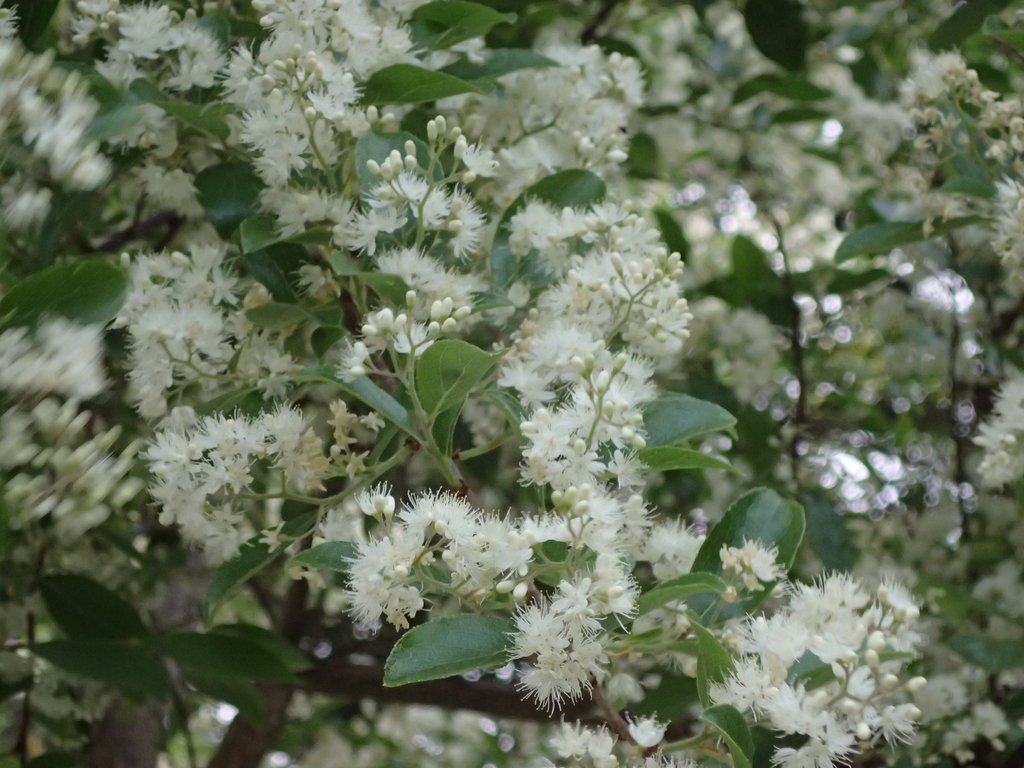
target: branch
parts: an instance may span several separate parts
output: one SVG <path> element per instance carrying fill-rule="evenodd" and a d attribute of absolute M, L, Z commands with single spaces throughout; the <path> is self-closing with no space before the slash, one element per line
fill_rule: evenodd
<path fill-rule="evenodd" d="M 594 42 L 597 36 L 598 29 L 607 19 L 620 0 L 603 0 L 595 14 L 585 26 L 581 34 L 581 43 L 585 45 Z"/>
<path fill-rule="evenodd" d="M 622 741 L 628 744 L 635 743 L 630 733 L 628 724 L 618 711 L 611 705 L 598 681 L 594 678 L 592 686 L 593 701 L 597 704 L 610 730 Z"/>
<path fill-rule="evenodd" d="M 954 478 L 962 541 L 967 542 L 971 537 L 969 522 L 970 509 L 963 490 L 969 481 L 966 469 L 967 439 L 969 427 L 961 423 L 958 417 L 958 405 L 963 397 L 963 387 L 957 372 L 961 339 L 961 330 L 956 297 L 956 287 L 952 291 L 951 327 L 948 351 L 949 389 L 950 404 L 948 417 L 950 437 L 954 447 Z M 952 268 L 959 278 L 959 248 L 954 238 L 950 235 L 947 240 Z"/>
<path fill-rule="evenodd" d="M 789 443 L 788 449 L 794 485 L 799 486 L 799 458 L 798 445 L 802 429 L 807 420 L 807 392 L 808 386 L 802 335 L 802 320 L 801 311 L 796 299 L 788 255 L 784 243 L 782 224 L 773 216 L 772 221 L 774 227 L 783 264 L 782 282 L 790 305 L 789 324 L 790 343 L 795 375 L 797 380 L 799 391 L 796 404 L 790 420 L 794 427 L 794 433 Z"/>
<path fill-rule="evenodd" d="M 531 701 L 523 699 L 522 694 L 512 683 L 489 679 L 471 682 L 459 677 L 395 687 L 383 687 L 383 665 L 366 659 L 365 655 L 330 657 L 302 676 L 302 687 L 305 691 L 348 699 L 372 699 L 379 702 L 401 704 L 420 704 L 475 711 L 497 717 L 545 722 L 556 721 L 562 717 L 594 723 L 601 722 L 589 702 L 579 702 L 554 713 L 538 709 Z"/>
<path fill-rule="evenodd" d="M 152 244 L 154 250 L 163 250 L 173 239 L 177 232 L 186 220 L 175 211 L 168 209 L 162 209 L 144 219 L 137 218 L 127 227 L 113 234 L 96 246 L 87 245 L 83 246 L 83 251 L 92 253 L 117 252 L 133 241 L 146 240 L 163 230 L 163 234 Z"/>
<path fill-rule="evenodd" d="M 262 687 L 264 719 L 255 725 L 238 714 L 229 727 L 217 751 L 208 764 L 208 768 L 251 768 L 260 764 L 263 757 L 272 747 L 286 722 L 288 706 L 295 691 L 290 685 L 275 684 Z M 308 593 L 308 584 L 303 578 L 292 582 L 285 597 L 278 626 L 278 631 L 288 642 L 295 643 L 301 638 L 306 611 L 305 605 Z"/>

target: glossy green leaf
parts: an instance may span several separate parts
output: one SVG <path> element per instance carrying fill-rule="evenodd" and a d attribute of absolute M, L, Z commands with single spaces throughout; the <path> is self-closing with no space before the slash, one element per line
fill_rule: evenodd
<path fill-rule="evenodd" d="M 710 685 L 723 682 L 733 670 L 733 659 L 713 633 L 698 623 L 691 620 L 693 630 L 697 640 L 697 685 L 698 693 L 701 703 L 705 706 L 710 705 Z"/>
<path fill-rule="evenodd" d="M 263 695 L 259 688 L 253 681 L 195 669 L 183 670 L 186 681 L 198 691 L 213 700 L 227 703 L 235 707 L 243 717 L 254 723 L 260 723 L 264 716 L 264 706 Z"/>
<path fill-rule="evenodd" d="M 807 539 L 811 548 L 828 571 L 851 571 L 855 565 L 858 553 L 847 525 L 847 520 L 845 516 L 837 512 L 831 500 L 823 493 L 808 493 L 803 496 L 807 528 Z"/>
<path fill-rule="evenodd" d="M 133 606 L 118 595 L 91 579 L 77 574 L 63 574 L 43 577 L 39 582 L 40 591 L 49 614 L 64 633 L 73 638 L 85 638 L 120 639 L 143 636 L 148 630 Z"/>
<path fill-rule="evenodd" d="M 203 601 L 203 616 L 208 623 L 220 605 L 234 594 L 253 576 L 272 562 L 290 541 L 305 535 L 311 530 L 317 518 L 317 512 L 306 512 L 287 520 L 281 528 L 282 543 L 273 549 L 262 541 L 262 535 L 258 534 L 244 543 L 235 557 L 221 564 L 215 571 Z"/>
<path fill-rule="evenodd" d="M 515 627 L 508 619 L 473 614 L 461 614 L 438 619 L 412 628 L 401 637 L 392 649 L 385 666 L 383 683 L 387 688 L 430 680 L 441 679 L 478 669 L 491 669 L 505 664 L 509 659 Z"/>
<path fill-rule="evenodd" d="M 743 13 L 746 27 L 756 47 L 768 58 L 789 70 L 798 70 L 804 66 L 809 38 L 809 34 L 802 16 L 803 5 L 795 0 L 747 0 Z"/>
<path fill-rule="evenodd" d="M 484 35 L 497 25 L 514 21 L 515 15 L 501 13 L 485 5 L 464 0 L 436 0 L 417 7 L 413 12 L 409 22 L 410 32 L 413 42 L 420 47 L 437 50 L 447 48 L 461 41 Z"/>
<path fill-rule="evenodd" d="M 678 252 L 684 261 L 690 256 L 690 246 L 682 227 L 670 211 L 664 208 L 655 208 L 652 212 L 664 243 L 669 248 L 670 252 Z"/>
<path fill-rule="evenodd" d="M 486 58 L 481 62 L 462 59 L 446 67 L 441 71 L 482 87 L 482 82 L 493 81 L 506 74 L 524 69 L 557 66 L 557 62 L 532 50 L 524 49 L 494 49 L 485 52 Z"/>
<path fill-rule="evenodd" d="M 642 594 L 638 600 L 638 614 L 642 615 L 666 604 L 684 600 L 696 594 L 712 593 L 720 595 L 726 590 L 725 582 L 719 577 L 713 574 L 699 572 L 689 574 L 661 583 L 656 584 L 653 588 Z"/>
<path fill-rule="evenodd" d="M 365 83 L 362 98 L 365 103 L 378 105 L 393 104 L 408 104 L 434 101 L 463 93 L 479 92 L 479 88 L 475 85 L 443 72 L 433 71 L 409 64 L 395 64 L 375 72 Z"/>
<path fill-rule="evenodd" d="M 858 256 L 885 253 L 899 246 L 922 241 L 947 234 L 962 227 L 983 222 L 980 217 L 968 216 L 934 222 L 930 233 L 926 238 L 922 221 L 897 222 L 881 222 L 869 224 L 850 233 L 840 244 L 835 255 L 836 262 L 840 263 Z"/>
<path fill-rule="evenodd" d="M 496 364 L 495 357 L 465 341 L 444 338 L 432 344 L 419 358 L 416 365 L 416 389 L 421 403 L 428 413 L 437 414 L 454 407 L 461 408 L 468 394 L 483 381 Z"/>
<path fill-rule="evenodd" d="M 109 684 L 137 698 L 164 699 L 168 693 L 168 680 L 166 672 L 158 658 L 146 649 L 128 643 L 91 638 L 81 638 L 70 640 L 60 640 L 34 645 L 31 652 L 64 670 Z"/>
<path fill-rule="evenodd" d="M 406 295 L 410 289 L 409 285 L 398 275 L 379 272 L 358 272 L 353 276 L 366 285 L 375 293 L 388 304 L 395 307 L 404 307 Z"/>
<path fill-rule="evenodd" d="M 60 316 L 82 324 L 104 324 L 114 318 L 127 295 L 128 281 L 124 272 L 118 267 L 102 261 L 77 259 L 65 262 L 35 273 L 15 284 L 0 299 L 0 326 L 35 324 L 44 315 Z"/>
<path fill-rule="evenodd" d="M 673 445 L 710 432 L 730 430 L 736 423 L 735 417 L 719 405 L 682 394 L 667 392 L 643 406 L 644 427 L 647 434 L 646 443 L 648 449 L 658 446 Z"/>
<path fill-rule="evenodd" d="M 26 47 L 35 50 L 37 43 L 47 30 L 61 0 L 10 0 L 5 6 L 12 5 L 17 14 L 18 22 L 17 27 L 20 38 Z"/>
<path fill-rule="evenodd" d="M 733 467 L 728 462 L 697 450 L 676 446 L 656 446 L 648 448 L 644 448 L 638 452 L 638 458 L 650 469 L 656 471 L 668 471 L 690 469 L 720 469 L 733 471 Z"/>
<path fill-rule="evenodd" d="M 242 252 L 247 254 L 258 251 L 282 240 L 277 231 L 276 225 L 271 217 L 257 215 L 245 218 L 239 226 L 239 238 Z"/>
<path fill-rule="evenodd" d="M 231 105 L 222 103 L 210 104 L 202 104 L 173 98 L 163 92 L 153 83 L 144 79 L 136 79 L 129 87 L 129 92 L 142 102 L 155 105 L 184 125 L 204 133 L 221 142 L 226 141 L 230 134 L 230 127 L 226 118 L 235 111 Z"/>
<path fill-rule="evenodd" d="M 271 301 L 248 309 L 245 313 L 247 319 L 257 327 L 273 330 L 278 330 L 291 326 L 299 325 L 314 319 L 308 312 L 296 304 L 276 302 Z"/>
<path fill-rule="evenodd" d="M 198 195 L 198 200 L 205 210 L 210 221 L 221 237 L 228 238 L 235 229 L 248 217 L 257 213 L 259 196 L 264 185 L 247 164 L 239 162 L 230 162 L 211 166 L 198 173 L 195 178 L 195 185 Z"/>
<path fill-rule="evenodd" d="M 299 377 L 303 381 L 318 380 L 332 383 L 343 391 L 368 405 L 384 418 L 393 423 L 415 439 L 422 440 L 408 411 L 394 398 L 366 377 L 360 377 L 350 380 L 344 380 L 339 377 L 336 366 L 317 366 L 303 370 Z"/>
<path fill-rule="evenodd" d="M 305 550 L 292 557 L 288 566 L 303 566 L 311 568 L 345 572 L 349 570 L 350 562 L 358 551 L 357 545 L 351 542 L 343 541 L 333 541 L 323 543 Z"/>
<path fill-rule="evenodd" d="M 948 644 L 957 654 L 972 664 L 992 674 L 1004 671 L 1024 668 L 1024 644 L 1018 640 L 993 637 L 982 635 L 958 634 L 949 639 Z"/>
<path fill-rule="evenodd" d="M 243 261 L 253 278 L 265 286 L 275 301 L 287 303 L 296 303 L 298 298 L 294 285 L 298 270 L 305 262 L 305 251 L 301 246 L 291 243 L 279 242 L 254 252 L 244 254 Z"/>
<path fill-rule="evenodd" d="M 705 709 L 700 718 L 710 725 L 721 735 L 727 746 L 733 759 L 733 768 L 751 768 L 754 752 L 754 743 L 750 729 L 744 717 L 737 709 L 730 705 L 717 705 Z"/>
<path fill-rule="evenodd" d="M 765 547 L 778 547 L 777 561 L 787 569 L 791 567 L 805 531 L 805 521 L 803 509 L 799 504 L 784 499 L 771 489 L 759 488 L 748 492 L 730 506 L 723 517 L 709 532 L 697 555 L 692 570 L 721 573 L 720 549 L 724 546 L 741 547 L 746 541 L 759 541 Z"/>
<path fill-rule="evenodd" d="M 293 680 L 293 675 L 280 659 L 261 645 L 243 637 L 216 633 L 182 632 L 151 637 L 147 642 L 147 647 L 159 654 L 172 659 L 186 671 L 193 670 L 203 674 L 210 674 L 252 680 L 287 682 Z"/>
<path fill-rule="evenodd" d="M 934 50 L 948 49 L 959 45 L 969 37 L 981 29 L 986 18 L 999 13 L 1009 4 L 1009 0 L 971 0 L 971 2 L 949 5 L 952 12 L 942 23 L 937 26 L 927 40 L 928 46 Z"/>
<path fill-rule="evenodd" d="M 382 133 L 375 132 L 367 132 L 358 139 L 355 146 L 354 159 L 360 192 L 365 198 L 378 184 L 382 183 L 382 179 L 369 171 L 367 164 L 370 159 L 381 164 L 393 151 L 397 151 L 404 157 L 406 153 L 405 146 L 407 141 L 412 141 L 416 149 L 416 156 L 421 168 L 427 168 L 430 160 L 430 148 L 420 139 L 409 132 Z"/>
<path fill-rule="evenodd" d="M 241 639 L 249 643 L 259 646 L 272 655 L 291 673 L 299 673 L 312 668 L 312 662 L 304 653 L 278 633 L 252 624 L 242 623 L 216 625 L 209 632 L 216 634 Z"/>
<path fill-rule="evenodd" d="M 842 295 L 859 290 L 879 282 L 892 280 L 894 276 L 890 270 L 882 268 L 874 268 L 858 272 L 854 272 L 843 269 L 837 269 L 827 287 L 828 292 Z"/>
<path fill-rule="evenodd" d="M 508 285 L 516 275 L 518 259 L 512 254 L 508 241 L 508 224 L 516 213 L 530 200 L 539 200 L 560 208 L 568 206 L 580 208 L 587 207 L 603 199 L 607 190 L 603 180 L 591 172 L 580 169 L 569 169 L 548 176 L 534 184 L 517 197 L 502 216 L 493 245 L 490 259 L 494 284 L 500 287 Z"/>
<path fill-rule="evenodd" d="M 830 91 L 814 84 L 805 78 L 791 75 L 787 76 L 772 74 L 757 75 L 737 86 L 733 96 L 733 103 L 738 104 L 761 93 L 768 92 L 795 101 L 817 101 L 827 98 L 831 95 Z"/>

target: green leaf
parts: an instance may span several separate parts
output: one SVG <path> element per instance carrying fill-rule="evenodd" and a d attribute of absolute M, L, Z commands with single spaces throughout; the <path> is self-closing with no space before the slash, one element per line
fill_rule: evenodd
<path fill-rule="evenodd" d="M 733 471 L 733 467 L 726 461 L 709 455 L 697 450 L 676 446 L 656 446 L 640 450 L 637 457 L 653 471 L 667 471 L 687 469 L 721 469 Z"/>
<path fill-rule="evenodd" d="M 39 582 L 40 590 L 48 611 L 61 630 L 70 637 L 96 638 L 112 640 L 143 636 L 148 630 L 133 606 L 107 588 L 84 576 L 73 574 L 44 576 Z"/>
<path fill-rule="evenodd" d="M 293 680 L 293 675 L 280 659 L 260 645 L 244 637 L 216 633 L 176 632 L 170 634 L 150 637 L 146 645 L 155 652 L 172 659 L 187 672 L 194 671 L 203 674 L 254 680 L 288 682 Z"/>
<path fill-rule="evenodd" d="M 312 667 L 312 663 L 308 657 L 279 634 L 255 625 L 243 623 L 216 625 L 210 631 L 215 634 L 242 639 L 248 642 L 259 646 L 278 659 L 289 672 L 296 673 L 306 671 Z"/>
<path fill-rule="evenodd" d="M 700 624 L 691 620 L 692 628 L 697 639 L 697 682 L 698 694 L 702 705 L 706 706 L 710 705 L 710 686 L 714 683 L 722 683 L 733 670 L 733 662 L 732 658 L 715 635 Z"/>
<path fill-rule="evenodd" d="M 723 546 L 741 547 L 746 541 L 759 541 L 765 547 L 778 549 L 777 561 L 787 569 L 792 566 L 805 530 L 804 512 L 800 504 L 782 499 L 775 491 L 765 488 L 758 488 L 748 492 L 730 506 L 723 517 L 709 532 L 698 552 L 692 570 L 721 573 L 722 566 L 719 553 Z"/>
<path fill-rule="evenodd" d="M 305 550 L 291 558 L 289 566 L 303 566 L 318 569 L 325 569 L 340 572 L 347 572 L 350 566 L 350 562 L 358 551 L 357 545 L 351 542 L 343 541 L 332 541 L 323 543 Z"/>
<path fill-rule="evenodd" d="M 648 179 L 661 177 L 663 170 L 659 160 L 658 146 L 655 141 L 650 135 L 641 132 L 634 134 L 630 141 L 628 152 L 628 164 L 629 172 L 633 177 Z"/>
<path fill-rule="evenodd" d="M 477 669 L 488 669 L 500 666 L 508 662 L 511 651 L 514 626 L 508 619 L 472 614 L 461 614 L 442 618 L 414 627 L 403 635 L 394 646 L 385 665 L 383 684 L 388 687 L 445 678 Z"/>
<path fill-rule="evenodd" d="M 285 521 L 281 529 L 281 538 L 285 541 L 272 549 L 262 541 L 262 534 L 258 534 L 244 543 L 235 557 L 221 564 L 214 573 L 203 602 L 203 612 L 204 620 L 209 622 L 218 607 L 236 592 L 250 578 L 271 563 L 290 541 L 304 536 L 311 530 L 317 520 L 317 513 L 313 511 L 299 514 Z"/>
<path fill-rule="evenodd" d="M 270 548 L 256 536 L 244 543 L 236 556 L 220 565 L 216 570 L 206 593 L 203 605 L 203 614 L 206 621 L 210 620 L 219 606 L 242 587 L 246 581 L 264 568 L 278 556 L 279 550 Z"/>
<path fill-rule="evenodd" d="M 15 284 L 0 300 L 0 327 L 8 325 L 33 325 L 44 315 L 57 315 L 82 324 L 104 324 L 114 318 L 123 303 L 129 284 L 122 269 L 101 261 L 77 259 L 65 262 L 35 273 Z"/>
<path fill-rule="evenodd" d="M 433 71 L 409 64 L 395 64 L 375 72 L 365 83 L 362 100 L 368 104 L 408 104 L 434 101 L 463 93 L 480 92 L 479 88 L 475 85 L 443 72 Z"/>
<path fill-rule="evenodd" d="M 441 70 L 462 80 L 471 82 L 482 87 L 486 85 L 493 87 L 493 82 L 505 74 L 524 69 L 557 66 L 557 62 L 532 50 L 524 49 L 495 49 L 488 52 L 486 59 L 480 63 L 462 59 L 451 64 Z"/>
<path fill-rule="evenodd" d="M 807 521 L 807 538 L 811 548 L 828 571 L 851 571 L 856 563 L 857 551 L 847 526 L 845 516 L 836 512 L 835 507 L 827 496 L 817 492 L 804 494 L 803 500 Z"/>
<path fill-rule="evenodd" d="M 46 31 L 59 4 L 60 0 L 12 0 L 12 3 L 4 3 L 4 5 L 12 5 L 17 13 L 19 35 L 25 46 L 32 50 L 36 50 L 36 44 Z"/>
<path fill-rule="evenodd" d="M 771 119 L 772 123 L 777 125 L 811 121 L 820 122 L 829 118 L 832 114 L 822 110 L 804 107 L 799 107 L 781 110 L 774 115 Z"/>
<path fill-rule="evenodd" d="M 667 392 L 643 406 L 644 426 L 647 436 L 646 443 L 648 449 L 659 446 L 676 444 L 709 432 L 731 430 L 736 423 L 735 417 L 719 405 L 682 394 Z"/>
<path fill-rule="evenodd" d="M 652 212 L 654 216 L 663 241 L 671 252 L 678 252 L 684 261 L 690 256 L 690 245 L 681 226 L 669 210 L 662 208 L 655 208 Z"/>
<path fill-rule="evenodd" d="M 514 21 L 515 15 L 501 13 L 487 6 L 464 0 L 437 0 L 415 8 L 410 18 L 409 25 L 411 38 L 417 46 L 435 50 L 447 48 L 461 41 L 484 35 L 497 25 Z"/>
<path fill-rule="evenodd" d="M 383 417 L 397 426 L 418 441 L 423 440 L 405 407 L 366 377 L 360 377 L 347 381 L 339 378 L 336 366 L 317 366 L 303 370 L 300 374 L 300 380 L 318 380 L 332 383 L 343 391 L 370 406 Z"/>
<path fill-rule="evenodd" d="M 233 106 L 223 103 L 201 104 L 171 98 L 150 81 L 141 78 L 132 82 L 128 91 L 141 101 L 155 105 L 184 125 L 193 128 L 222 142 L 227 140 L 230 134 L 230 126 L 225 118 L 234 112 Z"/>
<path fill-rule="evenodd" d="M 980 635 L 958 634 L 948 640 L 949 647 L 971 664 L 993 674 L 1008 670 L 1024 668 L 1024 643 L 1017 639 L 1005 639 Z"/>
<path fill-rule="evenodd" d="M 980 29 L 988 16 L 999 13 L 1009 4 L 1009 0 L 972 0 L 968 2 L 949 6 L 957 9 L 937 27 L 928 38 L 927 42 L 929 47 L 934 50 L 948 49 L 957 46 Z"/>
<path fill-rule="evenodd" d="M 273 330 L 279 330 L 287 327 L 301 324 L 315 319 L 305 310 L 296 304 L 275 302 L 267 302 L 267 303 L 250 308 L 245 312 L 247 319 L 256 326 Z"/>
<path fill-rule="evenodd" d="M 853 272 L 841 269 L 836 270 L 827 287 L 827 292 L 841 295 L 861 289 L 880 281 L 893 279 L 893 275 L 888 269 L 880 268 L 873 268 L 859 272 Z"/>
<path fill-rule="evenodd" d="M 239 227 L 239 236 L 241 248 L 244 254 L 255 252 L 281 241 L 281 237 L 277 232 L 276 224 L 271 217 L 257 215 L 248 217 L 242 221 Z"/>
<path fill-rule="evenodd" d="M 642 615 L 671 602 L 683 601 L 693 595 L 705 593 L 722 594 L 726 588 L 724 581 L 716 575 L 698 572 L 685 575 L 656 585 L 651 589 L 641 595 L 638 601 L 638 614 Z"/>
<path fill-rule="evenodd" d="M 257 212 L 259 206 L 258 201 L 263 185 L 259 178 L 247 164 L 239 162 L 230 162 L 215 165 L 205 169 L 196 175 L 195 184 L 199 201 L 206 211 L 208 218 L 221 237 L 227 239 L 243 220 Z"/>
<path fill-rule="evenodd" d="M 353 276 L 365 284 L 390 306 L 405 307 L 405 297 L 410 289 L 408 285 L 400 276 L 388 273 L 376 272 L 359 272 Z"/>
<path fill-rule="evenodd" d="M 722 737 L 726 743 L 732 756 L 734 768 L 751 768 L 754 752 L 754 743 L 751 732 L 745 719 L 741 713 L 731 705 L 718 705 L 705 709 L 700 718 L 713 727 Z"/>
<path fill-rule="evenodd" d="M 82 764 L 80 755 L 68 752 L 49 752 L 34 758 L 28 762 L 27 768 L 80 768 Z"/>
<path fill-rule="evenodd" d="M 299 299 L 293 286 L 293 276 L 304 262 L 305 250 L 300 246 L 289 243 L 275 243 L 255 252 L 244 254 L 243 261 L 253 277 L 266 287 L 276 302 L 294 303 Z"/>
<path fill-rule="evenodd" d="M 534 184 L 517 197 L 502 216 L 493 245 L 490 259 L 494 283 L 500 287 L 508 285 L 516 275 L 517 261 L 508 244 L 508 224 L 516 213 L 530 200 L 537 200 L 548 203 L 556 207 L 586 207 L 603 199 L 606 193 L 606 186 L 602 179 L 589 171 L 578 169 L 569 169 L 548 176 Z"/>
<path fill-rule="evenodd" d="M 763 92 L 768 92 L 795 101 L 815 101 L 827 98 L 832 94 L 829 90 L 819 87 L 803 77 L 767 74 L 756 76 L 739 85 L 733 95 L 733 103 L 737 104 Z"/>
<path fill-rule="evenodd" d="M 313 666 L 308 656 L 277 633 L 252 624 L 219 624 L 210 631 L 214 634 L 240 638 L 250 643 L 256 644 L 275 657 L 290 672 L 295 673 L 304 672 Z"/>
<path fill-rule="evenodd" d="M 835 262 L 840 263 L 858 256 L 886 253 L 896 247 L 944 235 L 962 227 L 983 222 L 981 217 L 967 216 L 934 222 L 929 237 L 924 236 L 923 221 L 895 222 L 881 222 L 869 224 L 850 233 L 840 244 L 835 255 Z"/>
<path fill-rule="evenodd" d="M 90 638 L 69 640 L 59 640 L 32 646 L 32 653 L 64 670 L 106 683 L 138 698 L 164 699 L 168 694 L 168 679 L 165 669 L 158 659 L 148 651 L 138 646 L 120 642 Z"/>
<path fill-rule="evenodd" d="M 469 343 L 453 339 L 443 339 L 432 344 L 416 362 L 416 389 L 421 403 L 428 413 L 437 414 L 454 407 L 460 408 L 471 390 L 482 382 L 497 362 L 494 357 Z"/>
<path fill-rule="evenodd" d="M 371 160 L 381 164 L 393 151 L 398 151 L 404 158 L 406 141 L 412 141 L 416 148 L 416 157 L 421 167 L 427 168 L 430 160 L 430 149 L 423 141 L 411 133 L 405 132 L 388 133 L 368 132 L 358 139 L 355 146 L 354 159 L 360 192 L 365 198 L 378 184 L 382 183 L 382 179 L 369 171 L 366 163 Z"/>
<path fill-rule="evenodd" d="M 809 34 L 802 17 L 802 4 L 794 0 L 747 0 L 743 13 L 746 27 L 756 47 L 768 58 L 789 70 L 799 70 L 804 66 Z"/>
<path fill-rule="evenodd" d="M 216 701 L 223 701 L 235 707 L 247 719 L 253 723 L 262 722 L 264 715 L 263 694 L 253 681 L 191 669 L 184 672 L 186 680 L 199 692 Z"/>

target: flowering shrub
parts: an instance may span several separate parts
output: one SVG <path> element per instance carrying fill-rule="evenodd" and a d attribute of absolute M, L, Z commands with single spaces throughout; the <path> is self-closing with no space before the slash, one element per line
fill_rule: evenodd
<path fill-rule="evenodd" d="M 0 691 L 4 715 L 1 767 L 484 766 L 1015 766 L 1024 758 L 1024 519 L 1024 272 L 1024 17 L 1004 3 L 868 0 L 858 3 L 493 0 L 11 0 L 0 12 L 0 552 Z"/>

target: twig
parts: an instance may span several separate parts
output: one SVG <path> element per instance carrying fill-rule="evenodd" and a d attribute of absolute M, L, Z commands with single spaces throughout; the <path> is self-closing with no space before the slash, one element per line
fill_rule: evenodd
<path fill-rule="evenodd" d="M 580 40 L 582 44 L 588 44 L 593 43 L 597 36 L 598 29 L 607 19 L 613 11 L 619 0 L 603 0 L 595 14 L 586 25 L 582 31 Z"/>
<path fill-rule="evenodd" d="M 595 678 L 592 682 L 592 697 L 609 728 L 619 739 L 627 743 L 633 743 L 633 739 L 630 734 L 628 724 L 618 711 L 612 706 L 598 681 Z"/>
<path fill-rule="evenodd" d="M 169 244 L 186 220 L 174 210 L 165 209 L 159 211 L 144 219 L 136 219 L 127 227 L 113 234 L 96 246 L 87 245 L 83 247 L 84 251 L 95 253 L 119 251 L 125 246 L 134 241 L 146 239 L 164 229 L 163 233 L 152 245 L 155 250 L 162 250 Z"/>
<path fill-rule="evenodd" d="M 789 259 L 784 243 L 783 229 L 780 222 L 773 215 L 772 222 L 774 227 L 783 264 L 782 282 L 790 305 L 789 322 L 790 343 L 794 369 L 799 391 L 794 409 L 790 421 L 794 428 L 794 432 L 789 442 L 788 449 L 794 485 L 799 485 L 799 453 L 798 446 L 803 427 L 807 419 L 807 392 L 808 386 L 804 350 L 802 340 L 802 319 L 800 307 L 796 300 Z"/>
<path fill-rule="evenodd" d="M 963 385 L 957 372 L 961 339 L 961 329 L 956 294 L 956 286 L 952 291 L 951 325 L 948 352 L 949 382 L 949 429 L 954 448 L 954 478 L 962 541 L 967 542 L 971 537 L 969 522 L 969 507 L 963 492 L 969 481 L 966 469 L 967 439 L 967 431 L 958 419 L 958 405 L 963 397 Z M 947 242 L 950 254 L 950 265 L 959 278 L 959 248 L 953 236 L 947 236 Z"/>

